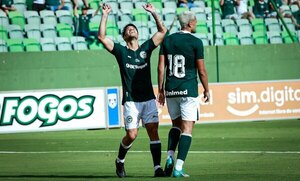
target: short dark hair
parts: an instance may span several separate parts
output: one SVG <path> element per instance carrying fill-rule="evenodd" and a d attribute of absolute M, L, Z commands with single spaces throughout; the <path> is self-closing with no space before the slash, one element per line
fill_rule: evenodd
<path fill-rule="evenodd" d="M 81 10 L 89 10 L 91 8 L 83 6 Z"/>
<path fill-rule="evenodd" d="M 126 27 L 133 26 L 136 30 L 138 33 L 138 30 L 136 26 L 134 24 L 130 23 L 126 25 L 123 29 L 122 33 L 122 37 L 124 37 L 126 29 L 128 28 Z"/>

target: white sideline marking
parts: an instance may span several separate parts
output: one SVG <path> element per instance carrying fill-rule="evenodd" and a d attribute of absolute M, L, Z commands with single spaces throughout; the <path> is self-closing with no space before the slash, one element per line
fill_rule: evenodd
<path fill-rule="evenodd" d="M 189 153 L 194 154 L 300 154 L 300 151 L 189 151 Z M 96 150 L 92 151 L 0 151 L 0 154 L 50 154 L 69 153 L 117 153 L 118 151 L 109 150 L 103 151 L 105 150 Z M 147 153 L 151 151 L 131 151 L 129 152 L 136 153 Z M 166 150 L 161 152 L 165 152 L 166 154 Z"/>

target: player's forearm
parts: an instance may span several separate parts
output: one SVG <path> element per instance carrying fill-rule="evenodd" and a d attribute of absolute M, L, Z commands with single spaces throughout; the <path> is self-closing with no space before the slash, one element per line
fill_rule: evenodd
<path fill-rule="evenodd" d="M 100 24 L 98 32 L 98 38 L 102 43 L 104 39 L 105 39 L 106 33 L 106 26 L 108 15 L 104 14 L 103 14 L 101 18 Z"/>
<path fill-rule="evenodd" d="M 199 73 L 200 80 L 205 91 L 208 92 L 209 91 L 208 82 L 208 76 L 206 70 L 201 70 Z"/>
<path fill-rule="evenodd" d="M 164 90 L 164 76 L 165 68 L 164 61 L 162 59 L 164 58 L 163 55 L 160 55 L 159 59 L 160 59 L 159 61 L 157 71 L 158 69 L 158 88 L 159 92 L 165 91 Z"/>
<path fill-rule="evenodd" d="M 101 8 L 101 6 L 99 6 L 94 13 L 93 16 L 96 16 L 99 12 Z"/>
<path fill-rule="evenodd" d="M 159 92 L 165 91 L 164 90 L 164 71 L 159 68 L 158 69 L 158 88 Z"/>
<path fill-rule="evenodd" d="M 156 12 L 153 12 L 151 13 L 156 23 L 157 28 L 158 32 L 164 33 L 164 35 L 167 31 L 167 30 L 165 26 L 161 20 L 160 19 Z"/>

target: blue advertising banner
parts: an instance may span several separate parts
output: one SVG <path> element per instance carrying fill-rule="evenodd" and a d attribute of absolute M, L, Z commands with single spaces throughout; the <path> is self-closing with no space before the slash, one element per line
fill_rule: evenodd
<path fill-rule="evenodd" d="M 108 88 L 107 91 L 107 110 L 108 118 L 108 127 L 113 127 L 120 126 L 119 113 L 119 107 L 118 93 L 118 89 L 116 88 Z"/>

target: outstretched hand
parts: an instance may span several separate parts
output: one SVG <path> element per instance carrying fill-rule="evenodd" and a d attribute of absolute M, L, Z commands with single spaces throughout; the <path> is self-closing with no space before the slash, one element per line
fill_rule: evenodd
<path fill-rule="evenodd" d="M 153 6 L 149 3 L 144 5 L 143 4 L 143 8 L 147 11 L 151 13 L 155 12 L 155 10 L 154 6 Z"/>
<path fill-rule="evenodd" d="M 108 4 L 103 4 L 102 7 L 102 14 L 104 15 L 108 15 L 111 11 L 112 9 L 110 5 Z"/>

